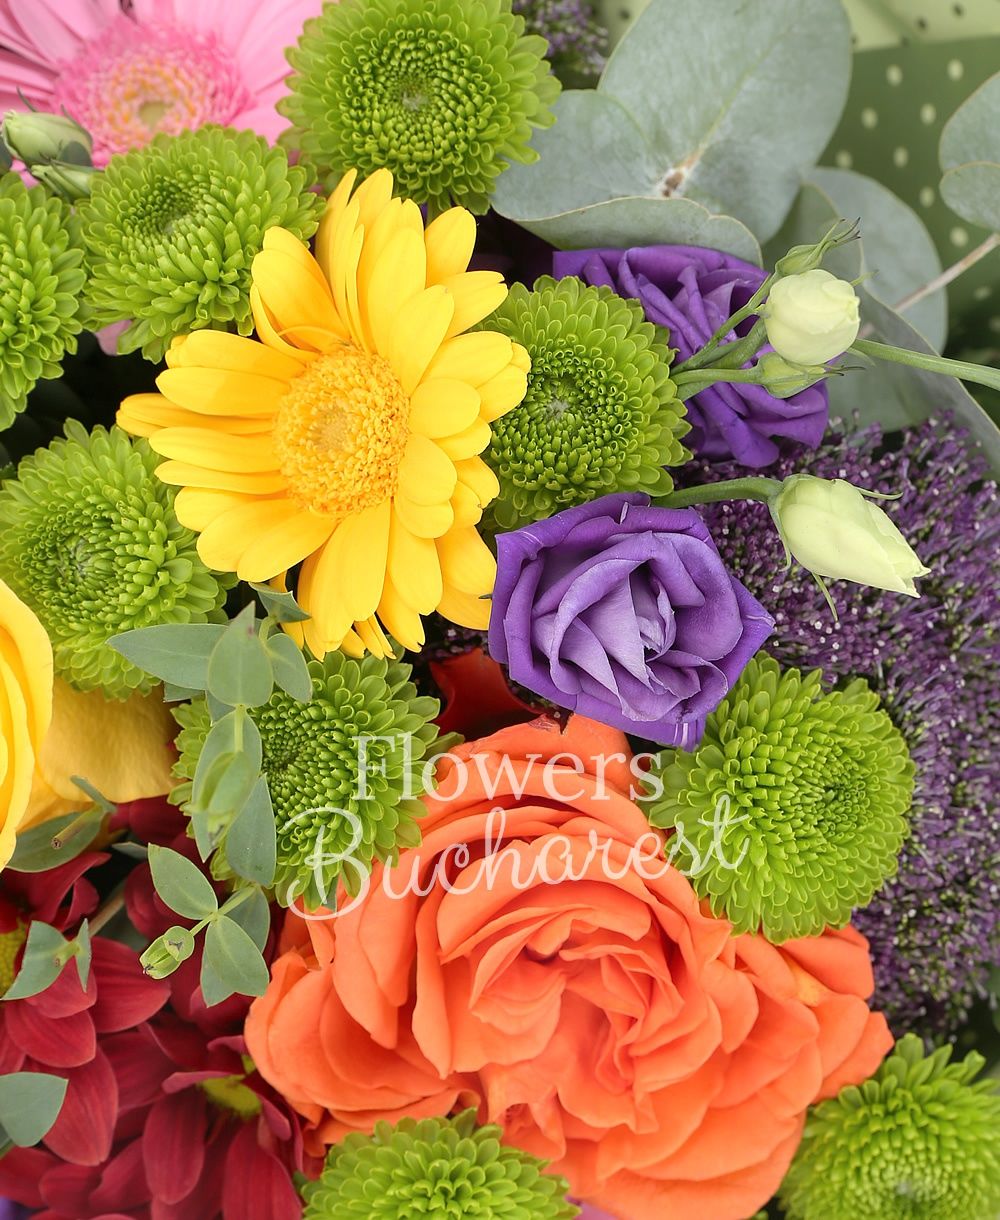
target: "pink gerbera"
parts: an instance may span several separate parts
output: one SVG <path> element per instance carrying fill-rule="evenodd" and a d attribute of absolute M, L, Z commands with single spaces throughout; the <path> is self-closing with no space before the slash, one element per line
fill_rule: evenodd
<path fill-rule="evenodd" d="M 93 136 L 95 164 L 104 165 L 112 155 L 147 143 L 156 132 L 174 133 L 209 122 L 251 129 L 272 140 L 287 124 L 275 110 L 289 68 L 284 51 L 297 40 L 304 21 L 321 10 L 323 0 L 256 0 L 252 3 L 235 3 L 231 0 L 81 0 L 0 0 L 0 109 L 24 109 L 18 91 L 37 109 L 56 113 L 63 108 Z"/>

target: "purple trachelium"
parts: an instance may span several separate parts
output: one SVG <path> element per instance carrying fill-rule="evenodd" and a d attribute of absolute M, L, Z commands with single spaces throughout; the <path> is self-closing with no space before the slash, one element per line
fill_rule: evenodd
<path fill-rule="evenodd" d="M 784 459 L 762 473 L 781 478 L 799 470 L 883 492 L 904 494 L 884 507 L 932 572 L 921 581 L 919 600 L 848 584 L 831 585 L 840 620 L 835 622 L 811 576 L 796 565 L 786 575 L 781 543 L 763 504 L 727 501 L 701 510 L 727 566 L 751 589 L 777 621 L 767 649 L 783 665 L 821 666 L 831 682 L 857 675 L 867 678 L 906 740 L 917 769 L 910 838 L 902 849 L 898 874 L 853 921 L 871 941 L 877 987 L 876 999 L 898 1034 L 908 1029 L 939 1036 L 956 1030 L 979 995 L 1000 949 L 1000 815 L 996 795 L 1000 780 L 996 743 L 1000 726 L 1000 634 L 995 624 L 995 598 L 1000 576 L 1000 518 L 996 515 L 997 489 L 953 422 L 929 422 L 885 441 L 877 425 L 850 436 L 831 433 L 823 446 L 805 459 Z M 744 474 L 741 467 L 691 464 L 682 473 L 687 484 Z"/>
<path fill-rule="evenodd" d="M 525 17 L 526 32 L 542 35 L 549 41 L 549 50 L 547 54 L 558 74 L 586 76 L 599 74 L 603 68 L 608 39 L 607 33 L 598 22 L 594 4 L 588 0 L 513 0 L 512 11 Z"/>

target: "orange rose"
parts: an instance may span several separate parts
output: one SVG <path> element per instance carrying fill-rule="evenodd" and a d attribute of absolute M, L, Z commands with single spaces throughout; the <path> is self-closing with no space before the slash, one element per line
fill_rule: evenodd
<path fill-rule="evenodd" d="M 866 1006 L 873 982 L 865 939 L 850 929 L 774 947 L 758 935 L 732 936 L 730 925 L 702 909 L 686 877 L 666 863 L 643 815 L 628 796 L 627 746 L 622 734 L 577 717 L 564 733 L 548 720 L 515 726 L 456 752 L 463 760 L 479 754 L 481 770 L 445 762 L 439 799 L 429 799 L 422 847 L 406 852 L 388 876 L 378 869 L 362 902 L 335 920 L 287 919 L 284 946 L 267 993 L 253 1005 L 245 1031 L 259 1071 L 313 1124 L 312 1141 L 328 1144 L 381 1118 L 435 1114 L 477 1104 L 482 1120 L 500 1123 L 511 1143 L 551 1160 L 579 1196 L 628 1220 L 692 1217 L 702 1220 L 742 1220 L 773 1195 L 799 1141 L 807 1105 L 871 1074 L 892 1043 L 886 1022 Z M 503 844 L 495 842 L 498 805 L 506 811 Z M 616 755 L 602 782 L 599 759 Z M 584 774 L 574 770 L 566 752 L 583 760 Z M 502 777 L 495 798 L 483 780 Z"/>

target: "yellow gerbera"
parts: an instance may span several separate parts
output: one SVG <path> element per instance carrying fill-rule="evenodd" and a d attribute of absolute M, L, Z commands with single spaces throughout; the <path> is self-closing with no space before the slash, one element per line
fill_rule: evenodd
<path fill-rule="evenodd" d="M 393 176 L 381 169 L 354 190 L 355 173 L 346 175 L 330 199 L 316 239 L 316 255 L 285 229 L 270 228 L 254 261 L 251 297 L 258 340 L 202 330 L 175 341 L 157 385 L 161 393 L 132 396 L 122 404 L 117 421 L 168 459 L 157 468 L 163 481 L 181 486 L 175 509 L 182 523 L 200 533 L 198 551 L 209 566 L 257 582 L 275 579 L 302 561 L 296 597 L 308 613 L 304 638 L 317 657 L 334 648 L 388 655 L 387 631 L 409 650 L 423 644 L 422 615 L 436 610 L 463 626 L 486 627 L 496 564 L 476 530 L 484 508 L 500 491 L 495 477 L 479 455 L 490 442 L 490 422 L 517 406 L 525 394 L 529 360 L 525 350 L 497 332 L 464 333 L 503 303 L 507 290 L 499 273 L 466 271 L 475 240 L 475 221 L 465 209 L 448 210 L 426 229 L 415 203 L 392 198 Z"/>

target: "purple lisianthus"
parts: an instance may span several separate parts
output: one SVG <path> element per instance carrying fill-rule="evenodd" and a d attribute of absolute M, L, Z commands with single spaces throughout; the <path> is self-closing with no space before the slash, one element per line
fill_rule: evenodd
<path fill-rule="evenodd" d="M 606 496 L 497 537 L 498 573 L 493 596 L 489 640 L 490 653 L 508 668 L 512 679 L 555 704 L 660 743 L 691 748 L 700 738 L 707 715 L 717 707 L 774 626 L 766 610 L 726 568 L 704 523 L 696 511 L 654 507 L 641 492 Z"/>
<path fill-rule="evenodd" d="M 707 248 L 663 245 L 622 250 L 592 250 L 554 253 L 553 266 L 556 278 L 574 275 L 593 285 L 608 285 L 621 296 L 639 299 L 648 320 L 669 329 L 671 346 L 677 350 L 679 363 L 699 351 L 728 317 L 747 304 L 766 279 L 766 272 L 731 255 Z M 821 382 L 787 399 L 776 398 L 760 385 L 717 382 L 687 400 L 687 413 L 693 429 L 684 442 L 703 459 L 735 459 L 743 466 L 757 468 L 777 460 L 781 439 L 813 448 L 821 442 L 828 420 L 828 394 Z M 746 334 L 757 319 L 752 317 L 738 327 L 739 338 Z"/>

